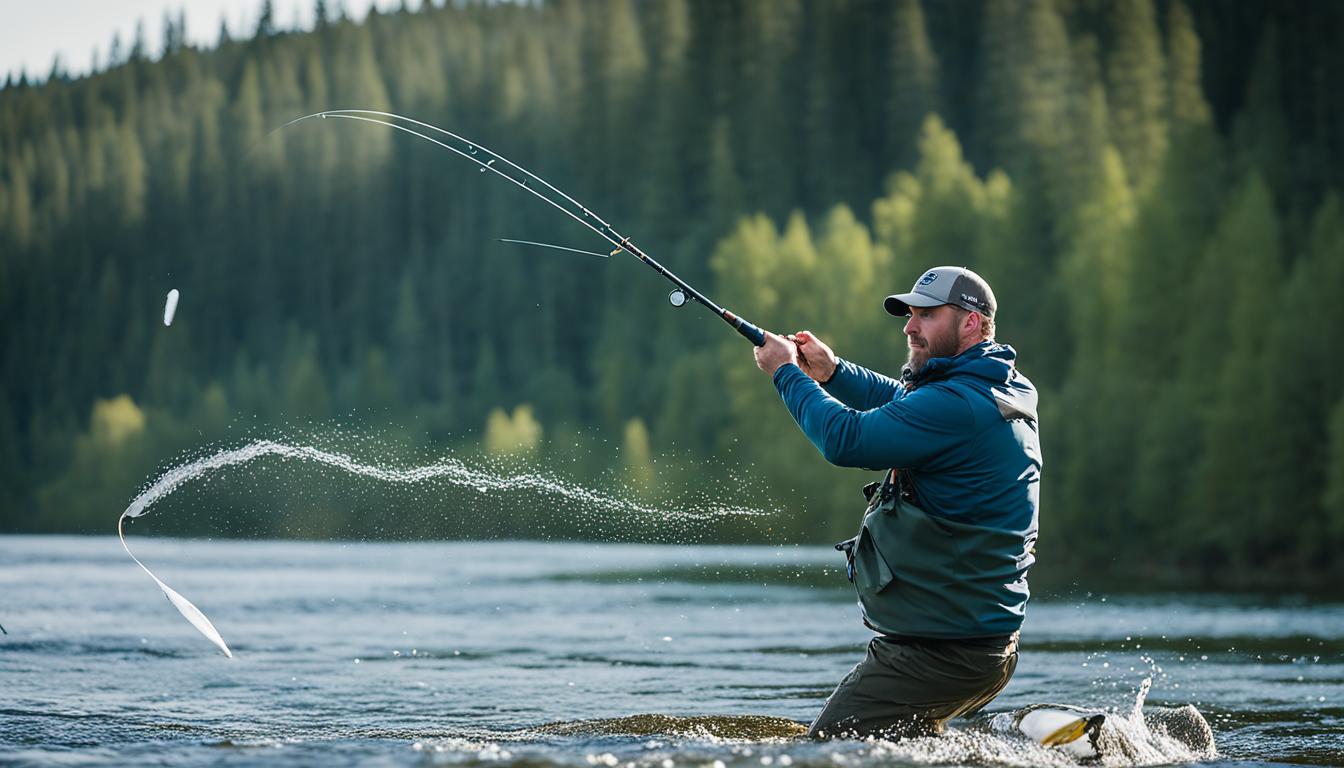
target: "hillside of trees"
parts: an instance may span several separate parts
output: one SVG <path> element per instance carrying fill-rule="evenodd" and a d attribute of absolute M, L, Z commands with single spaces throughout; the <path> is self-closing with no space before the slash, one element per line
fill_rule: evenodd
<path fill-rule="evenodd" d="M 319 0 L 315 30 L 278 31 L 264 11 L 255 33 L 202 50 L 185 45 L 180 18 L 165 20 L 167 51 L 153 61 L 134 43 L 88 77 L 9 81 L 0 92 L 0 531 L 107 533 L 138 487 L 184 452 L 286 431 L 372 433 L 406 461 L 448 454 L 497 456 L 593 482 L 624 481 L 655 495 L 750 475 L 761 506 L 782 510 L 768 532 L 724 529 L 710 538 L 827 543 L 850 533 L 867 473 L 827 466 L 797 430 L 741 339 L 704 311 L 669 307 L 666 281 L 628 257 L 604 259 L 498 244 L 501 236 L 600 250 L 604 243 L 559 213 L 430 143 L 375 126 L 320 119 L 272 132 L 296 116 L 343 106 L 397 112 L 470 136 L 563 188 L 717 302 L 772 330 L 813 329 L 847 359 L 895 373 L 906 354 L 900 323 L 882 313 L 881 300 L 935 264 L 965 264 L 988 278 L 999 298 L 998 333 L 1042 392 L 1043 482 L 1040 567 L 1086 579 L 1104 572 L 1164 584 L 1252 587 L 1344 584 L 1344 379 L 1333 334 L 1344 325 L 1344 45 L 1344 4 L 1321 1 L 1120 0 L 559 0 L 535 3 L 450 2 L 350 21 Z M 409 527 L 365 522 L 362 504 L 297 477 L 284 487 L 219 489 L 195 499 L 265 535 L 418 536 L 537 535 L 531 512 L 478 525 L 437 514 Z M 205 512 L 173 530 L 227 536 Z M 551 524 L 542 534 L 602 539 L 602 529 Z M 163 296 L 176 287 L 183 298 L 173 325 L 162 325 Z M 447 502 L 424 494 L 397 503 L 432 507 Z"/>

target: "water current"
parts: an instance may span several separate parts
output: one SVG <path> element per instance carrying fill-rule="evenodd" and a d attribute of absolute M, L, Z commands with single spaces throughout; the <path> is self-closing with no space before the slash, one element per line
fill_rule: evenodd
<path fill-rule="evenodd" d="M 116 537 L 0 537 L 0 726 L 0 765 L 506 765 L 533 768 L 723 768 L 924 765 L 1072 765 L 1071 758 L 1029 744 L 1000 726 L 1014 711 L 1047 701 L 1107 711 L 1131 748 L 1104 758 L 1104 764 L 1344 764 L 1344 605 L 1298 596 L 1047 594 L 1032 600 L 1016 678 L 981 718 L 955 723 L 949 735 L 931 739 L 810 743 L 791 737 L 856 660 L 868 638 L 832 552 L 824 548 L 493 542 L 359 543 L 167 539 L 138 535 L 130 541 L 138 556 L 209 615 L 235 654 L 228 660 L 177 613 L 122 551 Z M 1133 713 L 1146 680 L 1145 714 L 1193 704 L 1212 727 L 1217 751 L 1188 750 Z"/>

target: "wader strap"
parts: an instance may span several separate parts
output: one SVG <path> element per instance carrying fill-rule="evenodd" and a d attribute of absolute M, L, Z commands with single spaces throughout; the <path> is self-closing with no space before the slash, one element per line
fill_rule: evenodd
<path fill-rule="evenodd" d="M 893 469 L 889 476 L 894 478 L 894 483 L 895 491 L 899 493 L 900 499 L 904 502 L 919 507 L 923 507 L 919 503 L 912 477 L 908 469 Z"/>
<path fill-rule="evenodd" d="M 913 484 L 906 469 L 891 469 L 884 476 L 883 481 L 867 483 L 862 490 L 870 509 L 875 505 L 882 505 L 898 494 L 903 502 L 918 506 Z M 853 584 L 855 576 L 855 551 L 860 537 L 856 536 L 835 544 L 834 549 L 844 554 L 846 559 L 846 575 L 849 582 Z"/>

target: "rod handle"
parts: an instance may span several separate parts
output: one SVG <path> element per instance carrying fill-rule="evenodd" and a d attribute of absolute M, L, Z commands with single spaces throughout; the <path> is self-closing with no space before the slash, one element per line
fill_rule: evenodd
<path fill-rule="evenodd" d="M 725 309 L 722 316 L 738 331 L 738 333 L 758 347 L 764 346 L 765 341 L 765 332 L 761 329 L 753 324 L 735 315 L 731 312 Z"/>

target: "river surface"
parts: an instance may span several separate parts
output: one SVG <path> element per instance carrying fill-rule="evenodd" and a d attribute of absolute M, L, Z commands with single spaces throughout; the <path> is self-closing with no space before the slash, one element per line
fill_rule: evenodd
<path fill-rule="evenodd" d="M 207 614 L 235 654 L 228 660 L 182 618 L 113 538 L 0 536 L 0 693 L 0 763 L 10 765 L 323 765 L 699 768 L 1074 764 L 995 726 L 1005 715 L 958 723 L 942 738 L 814 743 L 788 738 L 789 720 L 808 721 L 869 639 L 833 553 L 826 548 L 661 546 L 561 543 L 369 543 L 180 540 L 130 536 L 131 547 L 147 566 Z M 1045 701 L 1132 714 L 1142 681 L 1152 680 L 1146 708 L 1195 705 L 1213 728 L 1217 754 L 1185 752 L 1156 738 L 1135 756 L 1106 758 L 1106 764 L 1344 764 L 1344 605 L 1306 597 L 1079 594 L 1036 597 L 1030 605 L 1017 675 L 988 711 L 1000 714 Z"/>

